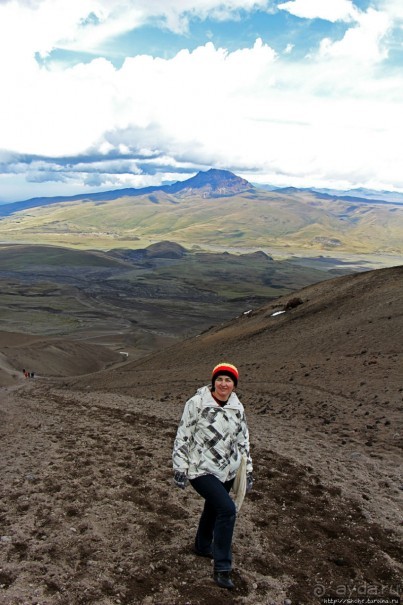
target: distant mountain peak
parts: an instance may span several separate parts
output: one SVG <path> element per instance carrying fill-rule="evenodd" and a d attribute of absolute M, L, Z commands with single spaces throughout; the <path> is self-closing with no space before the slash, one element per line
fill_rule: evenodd
<path fill-rule="evenodd" d="M 253 189 L 255 187 L 246 180 L 227 170 L 211 169 L 205 171 L 200 171 L 193 177 L 166 187 L 163 189 L 168 193 L 179 193 L 187 195 L 200 194 L 206 197 L 216 197 L 232 195 Z"/>

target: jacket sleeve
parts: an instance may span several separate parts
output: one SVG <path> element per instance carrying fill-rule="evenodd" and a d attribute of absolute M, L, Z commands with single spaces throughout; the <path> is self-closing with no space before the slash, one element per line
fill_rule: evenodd
<path fill-rule="evenodd" d="M 185 405 L 184 410 L 178 427 L 173 450 L 172 458 L 174 471 L 187 472 L 189 465 L 189 449 L 192 443 L 194 431 L 198 420 L 198 415 L 197 398 L 193 396 Z"/>
<path fill-rule="evenodd" d="M 250 452 L 249 433 L 245 415 L 244 412 L 242 415 L 239 432 L 238 431 L 237 440 L 238 446 L 241 453 L 246 455 L 246 463 L 247 461 L 246 472 L 250 474 L 253 470 L 253 466 L 251 457 Z"/>

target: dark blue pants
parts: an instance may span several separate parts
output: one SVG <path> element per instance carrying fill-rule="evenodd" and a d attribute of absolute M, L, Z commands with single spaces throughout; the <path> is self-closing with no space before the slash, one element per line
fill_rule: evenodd
<path fill-rule="evenodd" d="M 234 481 L 233 479 L 224 483 L 220 482 L 214 475 L 205 475 L 189 481 L 192 486 L 205 500 L 204 508 L 200 519 L 195 542 L 196 549 L 204 553 L 213 550 L 214 566 L 215 571 L 230 571 L 232 568 L 232 558 L 231 547 L 234 528 L 236 517 L 236 510 L 235 505 L 229 493 Z"/>

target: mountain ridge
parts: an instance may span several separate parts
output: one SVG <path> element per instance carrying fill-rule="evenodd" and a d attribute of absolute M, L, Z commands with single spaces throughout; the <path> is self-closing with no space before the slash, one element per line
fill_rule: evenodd
<path fill-rule="evenodd" d="M 133 248 L 134 241 L 142 248 L 159 241 L 168 239 L 186 247 L 197 245 L 210 249 L 261 249 L 273 255 L 275 248 L 283 253 L 302 254 L 337 249 L 338 254 L 374 254 L 386 259 L 389 264 L 399 264 L 403 249 L 403 204 L 349 197 L 340 197 L 308 190 L 288 189 L 271 191 L 259 189 L 229 171 L 210 169 L 186 180 L 157 188 L 151 187 L 136 190 L 128 189 L 94 194 L 86 197 L 33 199 L 29 201 L 0 206 L 0 234 L 3 242 L 44 243 L 91 249 Z"/>
<path fill-rule="evenodd" d="M 155 192 L 163 192 L 169 194 L 185 193 L 190 196 L 200 190 L 204 197 L 223 197 L 254 189 L 254 186 L 244 179 L 227 170 L 210 169 L 204 172 L 200 171 L 194 176 L 183 181 L 178 181 L 169 185 L 153 186 L 142 188 L 126 188 L 86 194 L 78 194 L 71 196 L 37 197 L 0 205 L 0 217 L 7 216 L 16 212 L 41 206 L 78 201 L 111 201 L 125 197 L 136 197 L 151 194 Z"/>
<path fill-rule="evenodd" d="M 206 171 L 200 171 L 191 178 L 164 185 L 139 188 L 125 188 L 89 193 L 76 194 L 72 196 L 48 196 L 29 198 L 24 200 L 0 204 L 0 217 L 8 216 L 20 211 L 43 206 L 78 201 L 90 201 L 97 202 L 117 200 L 124 197 L 136 197 L 161 192 L 169 194 L 195 195 L 200 192 L 203 197 L 225 197 L 256 190 L 269 191 L 274 193 L 287 194 L 310 193 L 323 199 L 332 200 L 340 200 L 355 203 L 363 203 L 403 205 L 403 194 L 386 191 L 381 192 L 360 188 L 347 191 L 311 187 L 301 188 L 291 186 L 283 187 L 253 184 L 228 170 L 210 168 Z"/>
<path fill-rule="evenodd" d="M 348 194 L 345 192 L 326 191 L 313 188 L 308 188 L 284 187 L 272 190 L 273 192 L 290 194 L 309 193 L 315 195 L 318 199 L 322 199 L 348 202 L 366 204 L 402 205 L 403 205 L 403 196 L 396 199 L 384 199 L 380 197 L 378 198 L 373 194 L 367 197 L 364 194 L 360 195 L 354 195 L 354 189 Z M 386 194 L 390 194 L 392 192 L 383 192 Z"/>

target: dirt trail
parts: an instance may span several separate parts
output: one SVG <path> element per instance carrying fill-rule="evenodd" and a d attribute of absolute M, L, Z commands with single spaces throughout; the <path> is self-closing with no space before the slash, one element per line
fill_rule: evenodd
<path fill-rule="evenodd" d="M 370 494 L 375 475 L 386 482 L 392 468 L 371 465 L 358 446 L 359 458 L 350 458 L 351 470 L 343 474 L 349 456 L 341 453 L 335 463 L 341 474 L 329 482 L 327 462 L 337 451 L 312 425 L 312 435 L 303 438 L 304 423 L 297 416 L 291 426 L 283 416 L 269 418 L 263 406 L 250 416 L 253 455 L 256 463 L 256 488 L 246 500 L 237 523 L 234 547 L 236 592 L 227 593 L 212 583 L 210 561 L 193 556 L 191 547 L 202 502 L 190 487 L 184 492 L 174 488 L 171 481 L 171 448 L 183 402 L 170 399 L 147 399 L 109 393 L 72 391 L 55 381 L 35 380 L 13 389 L 3 389 L 0 410 L 2 473 L 0 567 L 0 604 L 5 605 L 110 605 L 118 603 L 125 605 L 209 605 L 214 603 L 256 605 L 283 604 L 285 599 L 307 605 L 319 603 L 314 590 L 329 593 L 342 585 L 348 590 L 366 585 L 395 587 L 400 583 L 399 544 L 395 533 L 387 527 L 396 520 L 395 488 L 391 479 L 382 512 L 378 500 L 372 501 L 373 513 L 362 511 L 360 489 Z M 371 521 L 377 511 L 382 523 Z M 355 483 L 356 493 L 347 497 Z M 326 448 L 326 459 L 321 457 L 322 448 Z"/>

